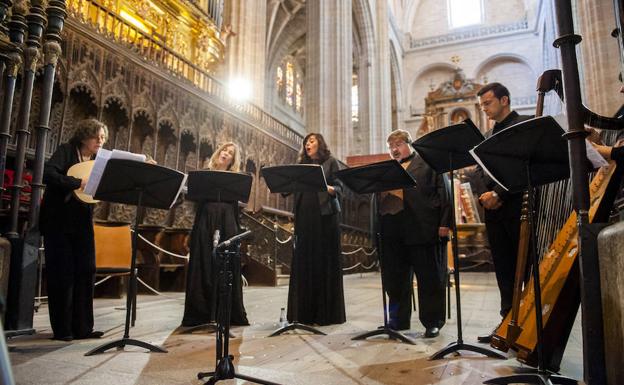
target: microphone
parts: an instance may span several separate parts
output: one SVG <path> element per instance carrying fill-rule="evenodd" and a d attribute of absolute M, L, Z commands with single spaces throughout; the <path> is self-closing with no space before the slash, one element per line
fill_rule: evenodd
<path fill-rule="evenodd" d="M 214 233 L 213 240 L 213 249 L 217 248 L 219 243 L 220 237 L 220 233 L 219 229 L 216 229 Z"/>
<path fill-rule="evenodd" d="M 241 239 L 246 237 L 252 233 L 251 229 L 244 232 L 234 236 L 227 240 L 215 246 L 219 249 L 223 247 L 227 247 L 231 244 L 240 240 Z"/>

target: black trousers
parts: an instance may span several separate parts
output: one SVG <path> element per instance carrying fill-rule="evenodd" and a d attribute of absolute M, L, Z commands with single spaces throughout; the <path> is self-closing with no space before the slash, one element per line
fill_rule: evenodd
<path fill-rule="evenodd" d="M 445 323 L 446 309 L 447 261 L 445 244 L 427 245 L 414 245 L 406 244 L 399 228 L 401 224 L 400 215 L 387 215 L 382 218 L 382 242 L 383 246 L 382 273 L 384 284 L 389 300 L 389 315 L 391 327 L 400 330 L 410 329 L 412 306 L 411 300 L 413 275 L 416 276 L 418 287 L 418 300 L 419 320 L 425 328 L 443 327 Z"/>
<path fill-rule="evenodd" d="M 501 316 L 505 317 L 512 307 L 513 293 L 518 248 L 520 225 L 519 217 L 518 219 L 503 221 L 486 221 L 486 228 L 490 245 L 496 276 L 501 298 L 500 311 Z"/>
<path fill-rule="evenodd" d="M 93 232 L 92 228 L 80 234 L 46 233 L 44 239 L 49 316 L 51 325 L 55 338 L 71 337 L 76 338 L 86 337 L 93 329 L 94 322 L 93 315 L 93 296 L 95 272 L 95 253 Z"/>

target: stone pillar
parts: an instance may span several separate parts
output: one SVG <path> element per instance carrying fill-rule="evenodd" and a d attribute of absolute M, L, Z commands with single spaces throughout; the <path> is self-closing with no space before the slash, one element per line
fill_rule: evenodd
<path fill-rule="evenodd" d="M 376 98 L 374 107 L 375 113 L 371 120 L 370 140 L 372 153 L 379 153 L 387 151 L 386 138 L 392 129 L 391 124 L 391 91 L 390 56 L 391 58 L 389 35 L 388 31 L 389 25 L 388 1 L 374 1 L 376 22 L 375 29 L 376 33 L 375 44 L 375 86 L 374 91 Z"/>
<path fill-rule="evenodd" d="M 350 152 L 350 143 L 352 139 L 351 114 L 352 56 L 352 4 L 350 0 L 317 0 L 307 2 L 306 6 L 307 16 L 305 95 L 305 109 L 306 131 L 311 132 L 320 132 L 325 138 L 333 154 L 339 159 L 344 159 Z"/>
<path fill-rule="evenodd" d="M 620 73 L 620 58 L 617 39 L 611 37 L 610 33 L 616 27 L 613 6 L 613 0 L 577 0 L 577 13 L 575 29 L 584 38 L 579 47 L 581 48 L 580 69 L 584 103 L 594 112 L 607 116 L 612 116 L 622 104 L 624 99 L 619 92 L 618 74 Z"/>
<path fill-rule="evenodd" d="M 225 21 L 223 29 L 230 29 L 237 35 L 227 38 L 225 82 L 235 78 L 243 79 L 250 82 L 251 88 L 251 102 L 261 107 L 264 105 L 264 98 L 266 35 L 266 0 L 235 0 L 226 2 L 225 12 Z"/>

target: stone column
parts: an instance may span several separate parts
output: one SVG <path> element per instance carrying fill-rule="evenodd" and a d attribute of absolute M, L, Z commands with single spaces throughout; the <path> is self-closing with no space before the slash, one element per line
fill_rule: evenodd
<path fill-rule="evenodd" d="M 376 96 L 374 108 L 375 113 L 371 118 L 371 128 L 370 133 L 371 153 L 377 153 L 386 152 L 387 148 L 385 139 L 392 129 L 391 124 L 391 112 L 392 107 L 391 102 L 390 45 L 388 27 L 389 29 L 389 14 L 387 1 L 373 1 L 376 6 L 374 10 L 376 21 L 375 29 L 376 33 L 375 43 L 375 71 L 373 72 L 375 76 L 375 85 L 374 92 Z"/>
<path fill-rule="evenodd" d="M 235 0 L 227 2 L 224 10 L 225 16 L 224 30 L 230 29 L 237 35 L 227 38 L 225 82 L 236 77 L 250 82 L 251 88 L 251 102 L 263 108 L 264 103 L 265 60 L 266 42 L 266 0 Z"/>
<path fill-rule="evenodd" d="M 350 143 L 352 139 L 351 110 L 352 61 L 352 4 L 350 0 L 316 0 L 307 2 L 306 6 L 307 16 L 305 95 L 305 112 L 306 128 L 308 132 L 320 132 L 325 138 L 333 154 L 339 159 L 344 159 L 350 152 Z"/>
<path fill-rule="evenodd" d="M 624 100 L 619 91 L 618 75 L 620 71 L 620 58 L 617 39 L 611 37 L 610 33 L 616 27 L 612 0 L 576 0 L 577 15 L 575 28 L 583 39 L 580 45 L 581 53 L 580 64 L 581 83 L 583 90 L 583 101 L 594 112 L 607 116 L 612 116 L 622 104 Z"/>

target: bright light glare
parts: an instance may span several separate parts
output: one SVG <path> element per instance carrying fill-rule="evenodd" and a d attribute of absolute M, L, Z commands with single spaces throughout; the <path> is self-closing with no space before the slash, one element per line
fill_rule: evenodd
<path fill-rule="evenodd" d="M 250 99 L 252 92 L 251 86 L 250 82 L 245 79 L 239 78 L 235 78 L 229 81 L 228 91 L 229 97 L 238 102 L 244 102 Z"/>
<path fill-rule="evenodd" d="M 448 3 L 450 10 L 449 14 L 450 18 L 450 23 L 452 28 L 457 28 L 481 23 L 482 9 L 481 11 L 482 0 L 449 0 Z"/>

